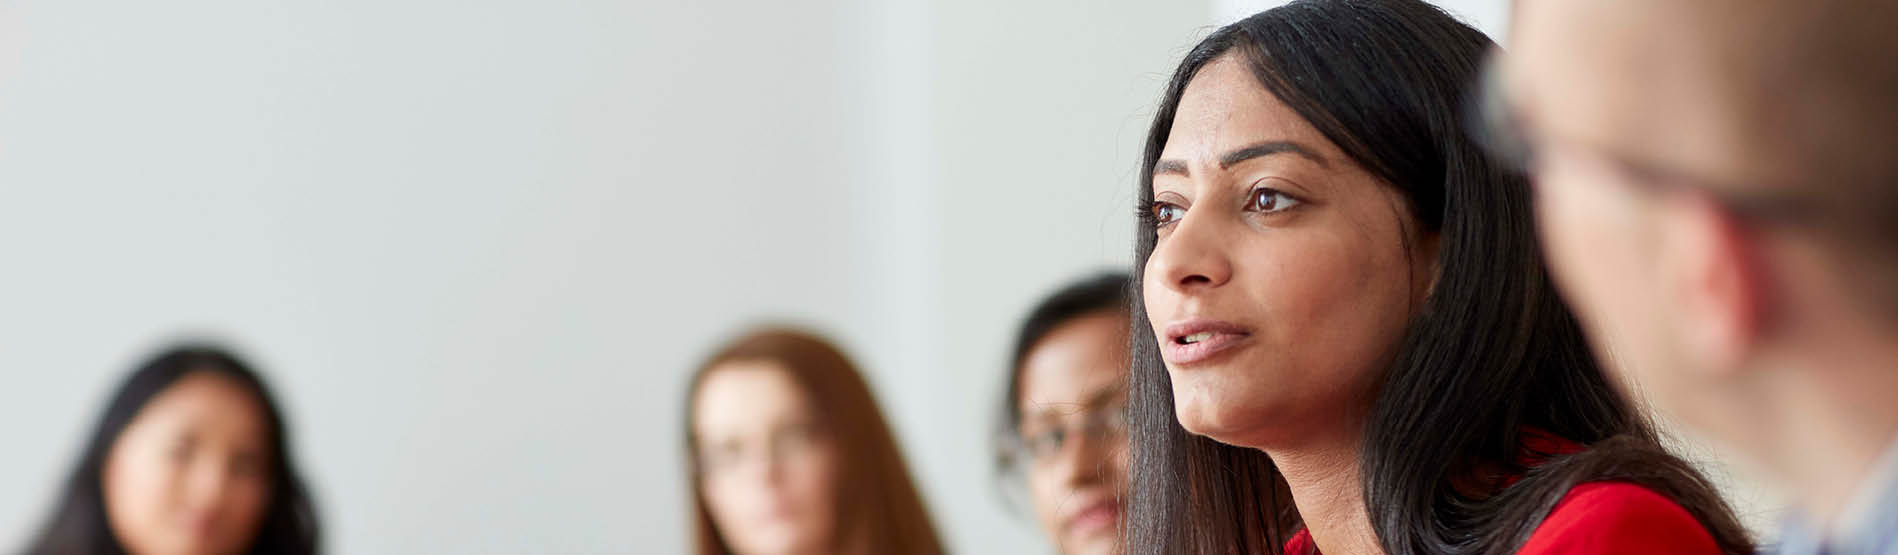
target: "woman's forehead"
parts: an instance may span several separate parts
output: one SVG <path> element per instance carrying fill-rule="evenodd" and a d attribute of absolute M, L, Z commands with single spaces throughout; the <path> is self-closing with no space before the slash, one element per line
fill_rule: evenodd
<path fill-rule="evenodd" d="M 1225 153 L 1264 141 L 1284 141 L 1309 145 L 1320 156 L 1335 157 L 1336 148 L 1317 129 L 1261 84 L 1243 59 L 1229 54 L 1215 59 L 1201 69 L 1183 91 L 1177 107 L 1162 158 L 1204 163 L 1218 160 Z"/>
<path fill-rule="evenodd" d="M 193 372 L 182 377 L 152 398 L 140 412 L 139 420 L 156 423 L 161 422 L 169 427 L 206 432 L 224 432 L 240 436 L 261 436 L 268 433 L 263 406 L 252 392 L 232 379 L 209 372 Z"/>
<path fill-rule="evenodd" d="M 703 434 L 738 433 L 756 428 L 763 429 L 786 421 L 808 417 L 810 405 L 803 391 L 785 368 L 776 361 L 760 360 L 756 361 L 736 361 L 722 364 L 708 371 L 698 389 L 694 412 L 697 432 Z"/>

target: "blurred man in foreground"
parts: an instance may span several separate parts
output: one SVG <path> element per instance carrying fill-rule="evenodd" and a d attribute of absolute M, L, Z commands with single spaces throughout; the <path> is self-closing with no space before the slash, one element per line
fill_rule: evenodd
<path fill-rule="evenodd" d="M 1796 504 L 1781 540 L 1784 553 L 1898 553 L 1898 0 L 1523 0 L 1517 3 L 1510 52 L 1502 56 L 1486 102 L 1500 147 L 1519 155 L 1538 183 L 1539 226 L 1558 282 L 1587 325 L 1599 352 L 1615 363 L 1630 386 L 1766 473 Z"/>

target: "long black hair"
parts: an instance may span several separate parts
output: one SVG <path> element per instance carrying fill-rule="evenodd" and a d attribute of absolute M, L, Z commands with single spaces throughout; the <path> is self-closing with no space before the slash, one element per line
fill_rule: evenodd
<path fill-rule="evenodd" d="M 150 400 L 181 378 L 196 372 L 209 372 L 230 380 L 252 393 L 263 408 L 269 437 L 272 484 L 269 507 L 249 551 L 256 554 L 311 555 L 318 551 L 319 526 L 313 503 L 294 466 L 282 414 L 260 376 L 234 356 L 218 348 L 200 345 L 185 345 L 166 350 L 149 360 L 124 380 L 113 395 L 56 502 L 54 512 L 30 548 L 29 553 L 115 555 L 127 552 L 109 526 L 102 486 L 102 473 L 106 456 L 122 432 Z"/>
<path fill-rule="evenodd" d="M 1229 53 L 1247 65 L 1258 82 L 1384 183 L 1404 193 L 1420 228 L 1438 236 L 1440 277 L 1398 347 L 1369 411 L 1360 459 L 1365 503 L 1380 544 L 1390 554 L 1509 553 L 1521 546 L 1562 495 L 1581 481 L 1624 479 L 1653 489 L 1686 507 L 1727 551 L 1750 551 L 1748 539 L 1729 508 L 1699 472 L 1662 448 L 1648 421 L 1616 389 L 1594 357 L 1579 327 L 1550 284 L 1533 232 L 1530 190 L 1524 177 L 1488 156 L 1476 141 L 1463 110 L 1494 44 L 1484 34 L 1419 0 L 1299 0 L 1218 29 L 1188 52 L 1170 80 L 1148 136 L 1137 195 L 1139 212 L 1153 202 L 1152 177 L 1186 85 L 1203 65 Z M 1297 525 L 1296 517 L 1267 511 L 1289 496 L 1266 454 L 1188 434 L 1176 420 L 1170 382 L 1137 285 L 1133 291 L 1133 371 L 1129 384 L 1134 495 L 1128 533 L 1130 553 L 1277 553 Z M 1523 433 L 1538 429 L 1589 448 L 1524 469 Z M 1154 228 L 1143 226 L 1136 234 L 1136 284 L 1157 242 Z M 1455 486 L 1473 479 L 1483 485 L 1478 492 Z M 1503 476 L 1523 476 L 1506 488 Z"/>

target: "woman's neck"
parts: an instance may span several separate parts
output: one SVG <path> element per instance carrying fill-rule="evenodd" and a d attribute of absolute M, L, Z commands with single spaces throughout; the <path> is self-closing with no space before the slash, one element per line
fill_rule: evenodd
<path fill-rule="evenodd" d="M 1361 486 L 1359 457 L 1361 434 L 1354 432 L 1307 443 L 1297 448 L 1275 449 L 1267 451 L 1286 480 L 1299 513 L 1316 546 L 1327 555 L 1367 555 L 1383 553 L 1365 507 Z"/>

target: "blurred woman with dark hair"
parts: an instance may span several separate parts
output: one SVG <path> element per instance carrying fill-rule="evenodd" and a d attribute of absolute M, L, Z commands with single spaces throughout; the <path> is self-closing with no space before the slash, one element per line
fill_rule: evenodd
<path fill-rule="evenodd" d="M 686 402 L 687 448 L 692 476 L 697 551 L 702 555 L 903 554 L 935 555 L 943 550 L 889 428 L 864 379 L 841 351 L 812 334 L 790 329 L 768 328 L 754 331 L 726 344 L 702 364 L 690 381 Z"/>
<path fill-rule="evenodd" d="M 259 375 L 233 356 L 214 347 L 182 346 L 160 354 L 132 373 L 114 394 L 62 492 L 52 517 L 27 552 L 60 555 L 186 553 L 310 555 L 318 551 L 318 522 L 312 503 L 292 460 L 284 417 Z"/>

